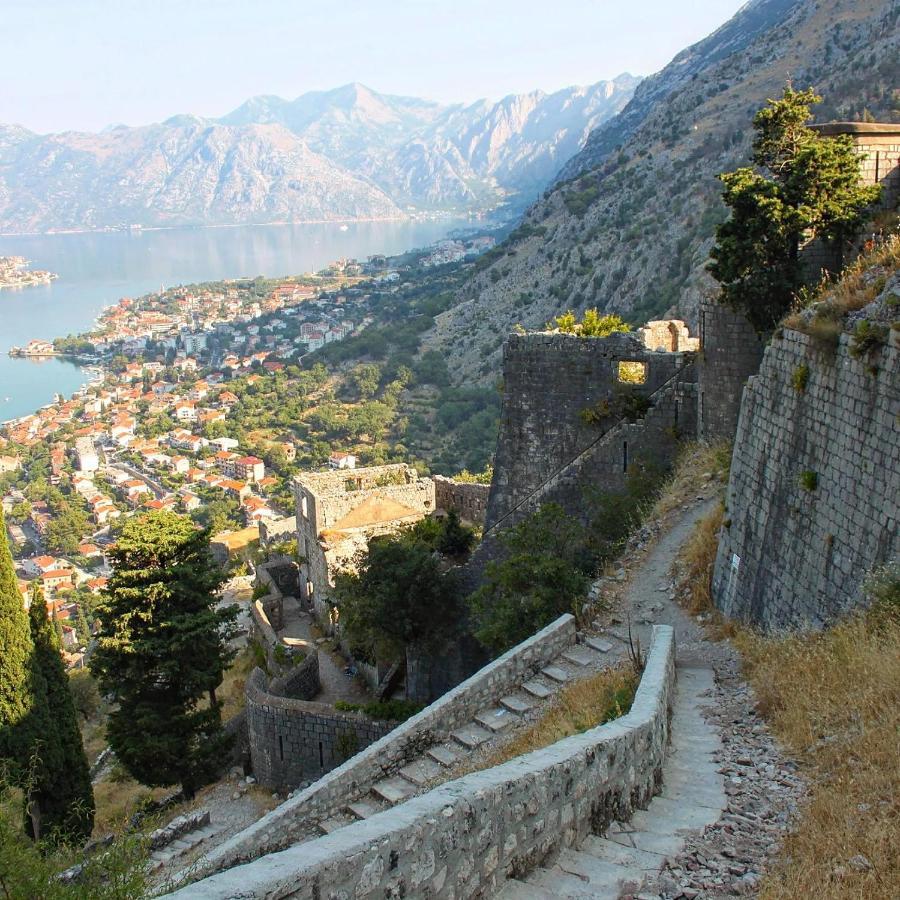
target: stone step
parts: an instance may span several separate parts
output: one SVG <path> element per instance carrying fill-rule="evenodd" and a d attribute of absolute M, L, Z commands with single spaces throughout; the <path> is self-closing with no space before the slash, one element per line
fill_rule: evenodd
<path fill-rule="evenodd" d="M 551 868 L 537 870 L 526 879 L 527 883 L 552 891 L 559 897 L 577 897 L 595 900 L 618 900 L 624 889 L 634 886 L 635 891 L 643 879 L 643 871 L 600 860 L 588 854 L 572 850 L 563 850 Z"/>
<path fill-rule="evenodd" d="M 612 650 L 614 645 L 609 641 L 599 637 L 591 636 L 585 637 L 585 644 L 589 647 L 601 653 L 607 653 Z"/>
<path fill-rule="evenodd" d="M 570 678 L 569 673 L 564 669 L 558 666 L 553 665 L 549 665 L 541 670 L 541 674 L 542 674 L 553 681 L 561 684 L 566 683 Z"/>
<path fill-rule="evenodd" d="M 428 783 L 441 774 L 442 768 L 437 762 L 427 756 L 423 756 L 414 760 L 399 770 L 399 775 L 417 787 L 421 787 Z"/>
<path fill-rule="evenodd" d="M 524 691 L 538 699 L 542 700 L 552 695 L 553 689 L 543 682 L 536 680 L 531 680 L 521 685 Z"/>
<path fill-rule="evenodd" d="M 500 705 L 513 713 L 520 715 L 524 714 L 534 707 L 534 701 L 528 698 L 520 695 L 509 695 L 500 699 Z"/>
<path fill-rule="evenodd" d="M 600 659 L 596 653 L 587 647 L 577 645 L 564 651 L 561 655 L 563 659 L 579 667 L 585 667 L 595 663 Z"/>
<path fill-rule="evenodd" d="M 183 838 L 179 838 L 169 843 L 168 848 L 180 852 L 190 849 L 193 845 Z"/>
<path fill-rule="evenodd" d="M 372 791 L 379 797 L 387 801 L 389 804 L 394 805 L 402 802 L 409 798 L 415 791 L 414 786 L 407 780 L 398 776 L 383 779 L 373 784 Z"/>
<path fill-rule="evenodd" d="M 666 856 L 674 855 L 680 851 L 684 842 L 680 836 L 673 834 L 661 834 L 645 831 L 636 831 L 630 824 L 612 823 L 607 830 L 605 837 L 609 840 L 620 845 Z"/>
<path fill-rule="evenodd" d="M 712 809 L 708 807 L 693 806 L 658 797 L 653 800 L 647 810 L 637 810 L 629 823 L 637 830 L 649 831 L 659 834 L 673 834 L 681 830 L 692 829 L 700 829 L 718 820 L 720 810 Z"/>
<path fill-rule="evenodd" d="M 331 834 L 356 820 L 345 814 L 337 814 L 339 815 L 318 822 L 316 826 L 320 833 L 324 835 Z"/>
<path fill-rule="evenodd" d="M 346 807 L 346 812 L 358 819 L 366 819 L 386 809 L 390 808 L 390 805 L 381 799 L 373 797 L 371 794 L 369 796 L 361 799 L 350 804 Z"/>
<path fill-rule="evenodd" d="M 471 723 L 451 733 L 450 737 L 463 747 L 469 750 L 474 749 L 486 741 L 491 737 L 491 732 L 474 723 Z"/>
<path fill-rule="evenodd" d="M 658 872 L 666 860 L 665 855 L 622 845 L 613 841 L 593 835 L 588 835 L 580 847 L 580 851 L 607 862 L 630 868 L 639 868 L 651 873 Z"/>
<path fill-rule="evenodd" d="M 553 900 L 559 895 L 539 887 L 520 881 L 514 879 L 510 879 L 504 883 L 503 887 L 495 896 L 496 900 Z"/>
<path fill-rule="evenodd" d="M 439 763 L 444 767 L 448 768 L 455 764 L 461 758 L 458 749 L 458 745 L 442 744 L 431 746 L 426 752 L 429 757 Z"/>
<path fill-rule="evenodd" d="M 516 718 L 508 709 L 501 707 L 496 707 L 480 711 L 475 717 L 475 722 L 485 728 L 494 733 L 498 733 L 505 730 L 513 724 Z"/>

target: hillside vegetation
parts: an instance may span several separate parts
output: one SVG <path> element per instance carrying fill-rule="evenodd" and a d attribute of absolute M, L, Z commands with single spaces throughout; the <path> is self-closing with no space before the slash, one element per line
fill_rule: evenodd
<path fill-rule="evenodd" d="M 566 168 L 580 173 L 556 185 L 529 209 L 518 228 L 481 262 L 475 275 L 458 291 L 457 304 L 439 318 L 425 345 L 444 351 L 456 380 L 489 380 L 500 366 L 500 346 L 513 325 L 540 326 L 567 309 L 578 311 L 595 306 L 638 323 L 671 311 L 695 325 L 699 300 L 716 289 L 705 268 L 716 224 L 726 216 L 716 175 L 746 163 L 749 157 L 752 115 L 768 98 L 779 96 L 789 78 L 799 87 L 813 86 L 826 100 L 816 111 L 818 120 L 853 119 L 900 120 L 900 7 L 884 0 L 799 0 L 795 4 L 756 0 L 724 27 L 727 40 L 710 38 L 676 58 L 666 69 L 646 80 L 623 113 L 593 135 L 584 154 Z M 692 74 L 683 78 L 685 64 Z"/>

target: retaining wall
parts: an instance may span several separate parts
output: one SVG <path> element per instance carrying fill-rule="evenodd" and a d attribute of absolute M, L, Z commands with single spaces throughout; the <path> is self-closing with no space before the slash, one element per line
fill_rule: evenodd
<path fill-rule="evenodd" d="M 490 486 L 486 484 L 461 482 L 441 476 L 434 476 L 435 496 L 435 505 L 437 509 L 448 511 L 452 510 L 457 512 L 461 519 L 475 525 L 483 526 L 485 519 Z"/>
<path fill-rule="evenodd" d="M 575 619 L 567 613 L 484 668 L 432 704 L 277 808 L 217 848 L 200 863 L 202 868 L 215 871 L 290 845 L 309 830 L 311 823 L 333 816 L 347 805 L 367 793 L 374 782 L 392 774 L 435 743 L 447 738 L 450 731 L 471 720 L 474 715 L 510 691 L 552 660 L 576 640 Z"/>
<path fill-rule="evenodd" d="M 727 616 L 768 630 L 825 625 L 860 602 L 862 583 L 871 569 L 897 557 L 900 547 L 900 351 L 897 331 L 893 343 L 865 359 L 854 359 L 849 352 L 851 337 L 844 333 L 837 351 L 821 351 L 806 334 L 787 330 L 768 347 L 759 374 L 747 384 L 735 444 L 727 498 L 726 523 L 720 541 L 712 586 L 716 604 Z M 805 369 L 806 387 L 798 389 L 795 380 Z M 895 290 L 900 295 L 900 278 L 894 278 Z"/>
<path fill-rule="evenodd" d="M 219 874 L 176 892 L 174 898 L 201 900 L 220 898 L 290 897 L 305 900 L 333 897 L 377 898 L 410 896 L 444 898 L 494 896 L 508 877 L 516 877 L 550 861 L 562 848 L 576 846 L 590 833 L 600 833 L 615 819 L 628 819 L 635 808 L 645 806 L 660 786 L 675 687 L 674 644 L 672 628 L 656 625 L 642 680 L 629 715 L 502 765 L 455 780 L 389 810 L 347 826 L 330 835 Z"/>
<path fill-rule="evenodd" d="M 305 780 L 314 780 L 339 765 L 359 750 L 369 745 L 391 730 L 395 723 L 375 721 L 359 714 L 338 712 L 332 706 L 301 698 L 304 694 L 315 697 L 319 690 L 318 659 L 313 654 L 301 663 L 288 675 L 269 684 L 266 674 L 258 668 L 251 673 L 246 686 L 248 735 L 254 775 L 261 784 L 274 790 L 289 791 Z M 291 692 L 296 696 L 284 696 L 282 692 Z"/>

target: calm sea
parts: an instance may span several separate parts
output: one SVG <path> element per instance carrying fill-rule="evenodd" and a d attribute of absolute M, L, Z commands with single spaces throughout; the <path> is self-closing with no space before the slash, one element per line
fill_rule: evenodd
<path fill-rule="evenodd" d="M 433 243 L 463 222 L 444 220 L 417 222 L 350 223 L 345 232 L 336 224 L 180 229 L 159 231 L 0 237 L 0 256 L 23 255 L 36 268 L 54 271 L 60 278 L 48 285 L 15 290 L 0 290 L 0 422 L 30 413 L 52 400 L 55 393 L 71 394 L 86 380 L 82 370 L 58 359 L 38 361 L 9 358 L 8 347 L 23 344 L 34 337 L 47 339 L 86 331 L 103 308 L 124 296 L 135 297 L 159 288 L 207 280 L 258 275 L 280 276 L 316 270 L 341 257 L 363 258 L 374 253 L 392 254 Z"/>

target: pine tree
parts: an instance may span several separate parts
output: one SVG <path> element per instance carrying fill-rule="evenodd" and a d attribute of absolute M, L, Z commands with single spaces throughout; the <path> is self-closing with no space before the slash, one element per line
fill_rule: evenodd
<path fill-rule="evenodd" d="M 105 597 L 98 610 L 101 626 L 91 666 L 104 692 L 113 696 L 115 707 L 110 717 L 107 731 L 111 746 L 128 773 L 146 785 L 165 786 L 179 783 L 189 798 L 199 786 L 215 777 L 226 756 L 227 745 L 215 692 L 231 657 L 227 642 L 234 630 L 236 608 L 216 609 L 216 595 L 224 577 L 211 556 L 208 531 L 198 530 L 188 519 L 163 510 L 127 522 L 110 554 L 114 568 Z"/>
<path fill-rule="evenodd" d="M 719 176 L 725 186 L 724 200 L 732 216 L 718 227 L 709 270 L 722 286 L 722 301 L 742 312 L 761 333 L 771 328 L 789 309 L 804 281 L 799 252 L 802 242 L 816 237 L 837 248 L 859 228 L 864 210 L 877 199 L 880 189 L 859 184 L 859 161 L 849 136 L 823 137 L 808 126 L 812 105 L 822 101 L 812 90 L 796 91 L 788 84 L 781 99 L 771 101 L 755 115 L 752 161 L 757 168 L 744 167 Z"/>
<path fill-rule="evenodd" d="M 36 584 L 32 594 L 29 619 L 35 662 L 40 671 L 45 690 L 43 701 L 46 705 L 48 729 L 41 738 L 38 750 L 39 762 L 34 771 L 29 801 L 39 809 L 41 834 L 66 843 L 83 843 L 91 834 L 94 817 L 94 802 L 89 767 L 84 751 L 73 701 L 56 633 L 50 622 L 43 593 Z M 33 833 L 33 817 L 27 817 L 26 828 L 34 839 L 40 836 Z"/>

